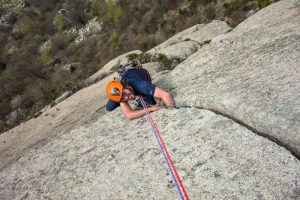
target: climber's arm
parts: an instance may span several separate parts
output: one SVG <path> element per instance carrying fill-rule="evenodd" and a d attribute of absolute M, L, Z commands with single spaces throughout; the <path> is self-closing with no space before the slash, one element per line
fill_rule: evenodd
<path fill-rule="evenodd" d="M 132 110 L 132 109 L 128 103 L 126 102 L 122 102 L 124 103 L 120 103 L 121 109 L 122 109 L 124 114 L 127 119 L 131 120 L 141 117 L 145 115 L 145 111 L 143 110 Z M 153 105 L 155 106 L 148 107 L 149 112 L 152 112 L 161 108 L 163 107 L 158 105 L 157 105 Z"/>
<path fill-rule="evenodd" d="M 154 98 L 155 97 L 162 99 L 166 105 L 166 106 L 171 107 L 175 107 L 175 104 L 172 96 L 171 93 L 168 92 L 156 86 L 154 94 Z"/>

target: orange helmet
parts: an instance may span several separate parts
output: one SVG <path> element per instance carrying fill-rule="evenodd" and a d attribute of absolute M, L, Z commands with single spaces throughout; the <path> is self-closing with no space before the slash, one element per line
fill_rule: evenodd
<path fill-rule="evenodd" d="M 121 102 L 123 91 L 123 86 L 119 81 L 113 80 L 115 81 L 111 81 L 107 84 L 106 89 L 106 93 L 108 98 L 112 100 L 117 102 Z"/>

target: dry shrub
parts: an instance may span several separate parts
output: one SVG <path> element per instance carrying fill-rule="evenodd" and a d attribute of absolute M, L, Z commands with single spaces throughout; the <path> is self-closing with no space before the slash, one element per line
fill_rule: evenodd
<path fill-rule="evenodd" d="M 203 16 L 205 21 L 210 21 L 216 18 L 216 12 L 214 4 L 209 4 L 205 6 L 202 13 L 204 14 L 202 14 Z"/>
<path fill-rule="evenodd" d="M 43 94 L 41 90 L 41 86 L 39 82 L 37 80 L 34 84 L 30 85 L 29 84 L 25 90 L 25 95 L 29 97 L 28 98 L 33 102 L 31 103 L 36 103 L 40 101 L 42 98 L 43 100 Z"/>
<path fill-rule="evenodd" d="M 34 20 L 27 16 L 24 16 L 24 17 L 18 20 L 18 24 L 20 28 L 20 32 L 24 35 L 30 34 L 30 33 L 34 32 L 34 31 L 38 25 L 37 24 Z"/>
<path fill-rule="evenodd" d="M 9 98 L 5 97 L 2 97 L 0 100 L 0 116 L 2 119 L 11 111 L 10 102 Z"/>
<path fill-rule="evenodd" d="M 150 35 L 145 34 L 142 34 L 138 35 L 136 43 L 138 44 L 138 49 L 142 50 L 143 51 L 144 51 L 151 48 L 157 44 L 156 41 L 154 34 Z"/>
<path fill-rule="evenodd" d="M 94 60 L 94 56 L 96 52 L 94 47 L 96 42 L 96 39 L 90 39 L 81 49 L 79 60 L 81 63 L 85 65 L 86 64 Z"/>
<path fill-rule="evenodd" d="M 67 10 L 68 10 L 67 17 L 67 18 L 73 22 L 70 23 L 74 26 L 75 25 L 80 25 L 85 24 L 91 17 L 84 11 L 87 10 L 82 8 L 86 8 L 89 6 L 89 2 L 88 1 L 76 0 L 65 0 L 67 1 L 63 4 L 63 8 Z"/>
<path fill-rule="evenodd" d="M 106 5 L 106 1 L 104 0 L 92 0 L 91 3 L 91 14 L 94 16 L 104 16 L 106 14 L 107 10 Z"/>
<path fill-rule="evenodd" d="M 136 46 L 136 45 L 137 44 L 132 41 L 136 40 L 136 35 L 132 32 L 129 31 L 122 33 L 119 39 L 118 46 L 121 48 L 118 48 L 118 51 L 123 52 L 128 52 L 134 50 L 135 50 Z"/>
<path fill-rule="evenodd" d="M 52 37 L 51 42 L 51 51 L 53 56 L 58 50 L 64 50 L 69 44 L 70 43 L 74 40 L 74 36 L 69 35 L 65 33 L 57 33 Z"/>
<path fill-rule="evenodd" d="M 113 2 L 112 0 L 108 0 L 106 1 L 107 11 L 107 15 L 108 19 L 112 20 L 116 25 L 119 24 L 119 19 L 123 13 L 124 12 L 122 8 L 122 7 L 119 6 L 114 3 Z"/>
<path fill-rule="evenodd" d="M 19 95 L 14 96 L 10 102 L 10 105 L 12 109 L 15 109 L 21 106 L 22 100 L 22 99 L 21 95 L 17 94 Z"/>
<path fill-rule="evenodd" d="M 120 35 L 115 29 L 111 34 L 109 38 L 108 42 L 110 49 L 111 50 L 112 50 L 116 49 L 119 39 Z"/>
<path fill-rule="evenodd" d="M 158 10 L 150 10 L 147 12 L 145 14 L 142 18 L 139 25 L 139 29 L 138 29 L 140 33 L 152 33 L 156 32 L 158 26 L 157 25 L 159 24 L 162 17 L 162 13 L 163 13 L 161 9 L 156 9 Z"/>
<path fill-rule="evenodd" d="M 30 5 L 33 6 L 40 8 L 43 13 L 48 11 L 52 11 L 57 5 L 57 0 L 48 0 L 44 1 L 36 0 L 30 0 Z"/>

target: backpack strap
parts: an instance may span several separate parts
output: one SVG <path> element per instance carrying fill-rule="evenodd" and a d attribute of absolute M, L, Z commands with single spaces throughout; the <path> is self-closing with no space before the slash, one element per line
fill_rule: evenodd
<path fill-rule="evenodd" d="M 147 75 L 147 81 L 150 82 L 152 81 L 152 79 L 149 72 L 147 71 L 149 70 L 147 70 L 141 66 L 139 69 L 140 70 L 144 71 Z"/>

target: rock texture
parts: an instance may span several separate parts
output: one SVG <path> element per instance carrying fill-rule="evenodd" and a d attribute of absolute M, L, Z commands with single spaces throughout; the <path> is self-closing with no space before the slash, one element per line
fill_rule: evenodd
<path fill-rule="evenodd" d="M 142 64 L 143 68 L 147 69 L 151 76 L 152 77 L 156 75 L 158 73 L 162 71 L 166 70 L 162 63 L 156 62 L 152 62 L 148 63 Z"/>
<path fill-rule="evenodd" d="M 300 37 L 299 0 L 283 0 L 261 10 L 250 17 L 229 33 L 214 38 L 210 44 L 204 46 L 171 71 L 153 72 L 158 85 L 171 91 L 175 98 L 178 109 L 162 109 L 153 113 L 153 118 L 164 139 L 189 195 L 191 199 L 300 199 L 299 122 L 300 111 L 299 106 L 300 92 L 299 65 Z M 36 118 L 0 135 L 0 199 L 177 199 L 178 195 L 172 183 L 146 116 L 129 122 L 125 118 L 120 108 L 108 114 L 103 110 L 106 100 L 104 93 L 105 84 L 117 74 L 113 74 L 95 84 L 81 90 Z"/>
<path fill-rule="evenodd" d="M 29 5 L 28 1 L 24 0 L 13 0 L 9 1 L 5 1 L 1 2 L 0 6 L 1 6 L 0 10 L 1 10 L 0 20 L 0 24 L 1 26 L 6 25 L 12 27 L 13 24 L 16 19 L 16 15 L 14 9 L 17 8 L 25 8 L 29 6 Z M 1 28 L 0 30 L 1 32 Z"/>
<path fill-rule="evenodd" d="M 178 104 L 184 104 L 218 111 L 239 120 L 266 136 L 285 146 L 300 158 L 300 72 L 299 67 L 300 59 L 299 55 L 300 49 L 300 13 L 299 1 L 282 1 L 271 5 L 247 19 L 229 33 L 216 38 L 209 44 L 190 57 L 160 81 L 162 85 L 173 90 Z"/>
<path fill-rule="evenodd" d="M 72 130 L 75 128 L 95 120 L 104 114 L 103 109 L 107 100 L 104 93 L 98 91 L 105 91 L 105 86 L 113 77 L 118 75 L 115 73 L 105 78 L 100 82 L 83 89 L 51 108 L 47 107 L 41 112 L 46 111 L 38 117 L 25 122 L 18 126 L 0 135 L 0 171 L 16 160 L 24 155 L 29 150 L 33 147 L 41 146 L 51 140 L 53 136 L 61 134 Z"/>
<path fill-rule="evenodd" d="M 177 34 L 161 44 L 146 52 L 147 53 L 152 55 L 159 54 L 166 54 L 169 59 L 173 59 L 178 58 L 181 60 L 183 60 L 192 54 L 200 48 L 203 44 L 208 43 L 215 37 L 219 35 L 223 34 L 231 30 L 231 29 L 225 22 L 217 20 L 213 20 L 210 24 L 198 24 Z"/>
<path fill-rule="evenodd" d="M 182 61 L 184 60 L 194 53 L 200 49 L 201 45 L 196 42 L 192 41 L 184 41 L 166 47 L 162 49 L 157 52 L 158 54 L 162 54 L 166 55 L 169 59 L 174 60 Z"/>
<path fill-rule="evenodd" d="M 86 127 L 82 127 L 56 138 L 41 148 L 33 149 L 4 172 L 0 173 L 0 195 L 1 199 L 38 199 L 42 198 L 61 199 L 178 199 L 177 192 L 168 173 L 146 117 L 128 123 L 119 109 L 118 111 L 107 114 Z M 272 142 L 257 135 L 228 119 L 205 110 L 192 108 L 188 109 L 161 110 L 152 114 L 171 154 L 180 175 L 191 199 L 290 199 L 298 197 L 292 192 L 298 187 L 294 184 L 300 179 L 300 163 L 289 152 Z M 115 118 L 119 119 L 117 124 Z"/>
<path fill-rule="evenodd" d="M 72 73 L 77 69 L 81 67 L 81 66 L 80 62 L 75 62 L 73 63 L 67 64 L 61 67 L 62 70 L 67 71 L 71 73 Z"/>
<path fill-rule="evenodd" d="M 63 101 L 68 98 L 68 97 L 72 95 L 72 91 L 66 91 L 66 92 L 61 95 L 61 96 L 54 100 L 55 101 L 51 104 L 55 105 Z"/>
<path fill-rule="evenodd" d="M 75 44 L 79 44 L 83 41 L 90 37 L 94 34 L 100 31 L 101 31 L 102 27 L 102 22 L 99 21 L 98 17 L 96 17 L 88 21 L 88 23 L 83 27 L 79 29 L 78 29 L 75 27 L 70 30 L 67 31 L 67 33 L 72 35 L 76 36 L 75 40 L 74 41 Z"/>
<path fill-rule="evenodd" d="M 103 109 L 104 109 L 106 101 L 105 88 L 106 84 L 115 77 L 118 77 L 117 73 L 114 73 L 107 77 L 106 77 L 99 82 L 81 90 L 71 96 L 71 92 L 67 92 L 55 101 L 36 114 L 38 117 L 30 120 L 0 135 L 0 170 L 7 166 L 23 155 L 28 150 L 37 143 L 42 143 L 41 145 L 49 140 L 55 135 L 70 131 L 71 130 L 94 120 L 105 113 Z M 142 65 L 146 68 L 152 76 L 165 68 L 160 63 L 151 62 Z"/>

